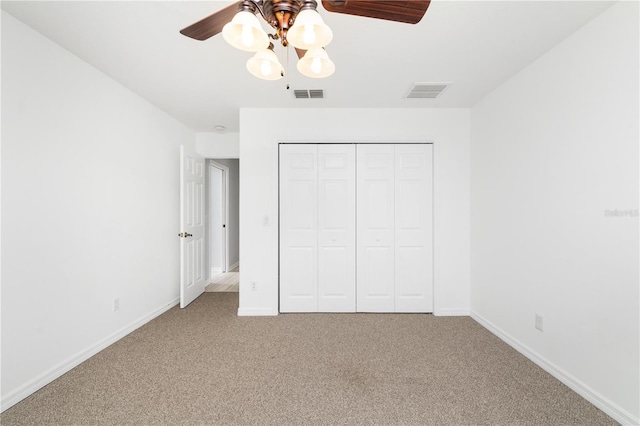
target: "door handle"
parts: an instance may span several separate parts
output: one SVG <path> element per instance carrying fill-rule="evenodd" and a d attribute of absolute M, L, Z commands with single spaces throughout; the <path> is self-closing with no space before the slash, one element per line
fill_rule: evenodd
<path fill-rule="evenodd" d="M 182 238 L 192 237 L 194 235 L 184 232 L 181 233 L 177 235 Z"/>

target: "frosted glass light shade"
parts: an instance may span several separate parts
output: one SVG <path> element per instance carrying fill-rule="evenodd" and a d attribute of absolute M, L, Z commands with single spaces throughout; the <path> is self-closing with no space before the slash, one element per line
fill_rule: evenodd
<path fill-rule="evenodd" d="M 253 13 L 246 11 L 239 11 L 231 21 L 224 25 L 222 32 L 224 39 L 233 46 L 241 50 L 255 52 L 268 47 L 269 43 L 268 35 L 262 28 L 258 19 Z"/>
<path fill-rule="evenodd" d="M 327 52 L 322 48 L 315 48 L 307 51 L 305 55 L 297 62 L 297 68 L 300 73 L 306 76 L 314 78 L 322 78 L 327 77 L 333 74 L 335 70 L 335 65 L 329 58 Z"/>
<path fill-rule="evenodd" d="M 287 39 L 291 45 L 297 48 L 307 50 L 326 46 L 331 41 L 333 36 L 332 31 L 323 21 L 318 12 L 312 9 L 303 9 L 297 16 L 293 25 L 289 30 L 287 34 Z"/>
<path fill-rule="evenodd" d="M 259 78 L 267 80 L 277 80 L 282 78 L 284 70 L 273 50 L 268 48 L 259 51 L 251 58 L 247 62 L 247 68 L 251 74 Z"/>

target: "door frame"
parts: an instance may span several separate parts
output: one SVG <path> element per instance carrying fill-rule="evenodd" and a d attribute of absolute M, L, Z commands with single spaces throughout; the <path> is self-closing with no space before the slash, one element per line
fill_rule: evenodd
<path fill-rule="evenodd" d="M 211 236 L 212 225 L 211 222 L 211 199 L 212 189 L 210 185 L 211 168 L 219 169 L 222 173 L 222 200 L 223 204 L 222 209 L 222 221 L 224 225 L 222 248 L 222 272 L 228 272 L 229 268 L 229 234 L 228 230 L 229 212 L 229 167 L 217 162 L 209 157 L 207 171 L 207 189 L 206 187 L 207 201 L 206 221 L 207 227 L 206 231 L 207 241 L 207 263 L 208 279 L 212 279 L 211 261 L 211 257 L 213 240 Z"/>

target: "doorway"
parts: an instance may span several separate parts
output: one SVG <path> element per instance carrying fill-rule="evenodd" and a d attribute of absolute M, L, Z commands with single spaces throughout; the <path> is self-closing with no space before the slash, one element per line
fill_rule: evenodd
<path fill-rule="evenodd" d="M 239 287 L 239 159 L 234 159 L 207 159 L 208 185 L 207 215 L 208 223 L 208 264 L 209 284 L 205 287 L 206 292 L 231 291 L 238 291 Z"/>
<path fill-rule="evenodd" d="M 227 202 L 227 185 L 229 168 L 214 161 L 209 161 L 209 239 L 210 243 L 209 245 L 210 279 L 218 274 L 226 272 L 228 268 L 227 256 L 228 246 L 226 227 L 228 213 Z"/>

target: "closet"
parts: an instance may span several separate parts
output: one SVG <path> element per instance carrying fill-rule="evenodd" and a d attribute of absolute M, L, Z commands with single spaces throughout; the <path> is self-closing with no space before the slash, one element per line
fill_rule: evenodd
<path fill-rule="evenodd" d="M 433 312 L 432 196 L 432 144 L 281 144 L 279 149 L 280 249 L 280 312 Z"/>

